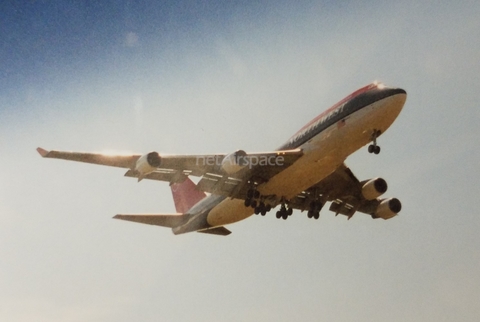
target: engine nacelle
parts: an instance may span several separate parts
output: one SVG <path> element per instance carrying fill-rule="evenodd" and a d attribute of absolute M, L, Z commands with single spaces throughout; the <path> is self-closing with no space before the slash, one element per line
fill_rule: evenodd
<path fill-rule="evenodd" d="M 363 184 L 362 189 L 362 195 L 368 200 L 373 200 L 377 198 L 386 192 L 388 187 L 386 182 L 384 179 L 380 178 L 375 178 L 367 181 Z"/>
<path fill-rule="evenodd" d="M 390 199 L 386 199 L 382 200 L 377 209 L 374 215 L 371 216 L 374 218 L 381 218 L 385 220 L 389 219 L 397 215 L 401 210 L 401 203 L 398 199 L 394 198 L 388 198 Z"/>
<path fill-rule="evenodd" d="M 248 166 L 247 154 L 245 151 L 241 150 L 237 150 L 237 151 L 227 155 L 223 159 L 221 164 L 222 168 L 226 173 L 231 174 L 235 173 L 239 171 L 245 167 L 247 164 Z"/>
<path fill-rule="evenodd" d="M 139 158 L 136 163 L 135 168 L 134 170 L 138 172 L 141 177 L 146 175 L 154 171 L 160 166 L 161 162 L 161 158 L 158 152 L 151 152 L 149 153 L 144 155 Z"/>

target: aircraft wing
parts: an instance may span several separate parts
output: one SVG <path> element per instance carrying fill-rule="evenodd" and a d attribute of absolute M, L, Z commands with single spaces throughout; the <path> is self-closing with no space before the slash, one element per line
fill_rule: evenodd
<path fill-rule="evenodd" d="M 222 160 L 228 155 L 224 154 L 188 156 L 163 156 L 161 167 L 143 177 L 145 179 L 164 181 L 172 183 L 179 182 L 183 182 L 184 178 L 189 175 L 200 176 L 201 178 L 197 185 L 198 189 L 205 192 L 232 197 L 243 198 L 246 194 L 247 188 L 246 184 L 248 180 L 253 180 L 259 184 L 267 181 L 271 178 L 291 165 L 303 155 L 302 149 L 254 153 L 246 153 L 247 160 L 255 160 L 255 162 L 249 161 L 247 166 L 234 173 L 227 173 L 222 167 L 221 162 L 216 162 L 215 166 L 204 164 L 204 160 Z M 272 160 L 277 157 L 281 157 L 281 162 L 275 163 L 275 162 L 259 165 L 255 164 L 257 160 Z M 138 173 L 134 170 L 130 170 L 125 173 L 125 176 L 138 178 Z"/>
<path fill-rule="evenodd" d="M 362 192 L 364 186 L 366 181 L 360 182 L 349 168 L 344 164 L 327 177 L 300 194 L 290 201 L 290 206 L 303 211 L 309 209 L 312 200 L 318 200 L 324 205 L 326 201 L 331 202 L 329 210 L 335 212 L 336 215 L 341 214 L 346 216 L 350 219 L 357 211 L 374 216 L 377 209 L 380 204 L 384 199 L 374 198 L 370 200 L 366 199 Z"/>
<path fill-rule="evenodd" d="M 65 151 L 48 151 L 41 148 L 37 148 L 37 152 L 44 158 L 51 158 L 67 160 L 88 163 L 110 166 L 117 167 L 126 168 L 130 168 L 134 167 L 136 162 L 141 156 L 137 154 L 127 155 L 113 155 L 98 153 L 73 152 Z"/>
<path fill-rule="evenodd" d="M 165 181 L 172 183 L 183 182 L 186 177 L 190 175 L 202 177 L 198 185 L 199 189 L 207 192 L 230 196 L 242 186 L 246 179 L 254 177 L 260 182 L 266 182 L 273 176 L 292 164 L 303 155 L 302 149 L 252 153 L 248 153 L 241 151 L 229 154 L 187 155 L 160 155 L 154 151 L 147 154 L 115 155 L 95 153 L 60 151 L 48 151 L 41 148 L 36 149 L 42 157 L 75 161 L 130 169 L 124 175 L 128 177 Z M 243 165 L 239 165 L 234 162 L 226 165 L 222 162 L 226 159 L 235 159 L 238 152 Z M 153 155 L 153 162 L 147 160 Z M 259 162 L 265 162 L 259 166 Z M 272 162 L 278 160 L 282 162 Z"/>

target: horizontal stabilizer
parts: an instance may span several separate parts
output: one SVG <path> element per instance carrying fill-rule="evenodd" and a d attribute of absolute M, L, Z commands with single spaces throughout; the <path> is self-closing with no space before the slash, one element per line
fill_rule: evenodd
<path fill-rule="evenodd" d="M 146 224 L 167 227 L 172 228 L 180 226 L 186 223 L 190 216 L 183 214 L 118 214 L 112 218 L 118 219 Z"/>
<path fill-rule="evenodd" d="M 226 236 L 232 233 L 231 232 L 231 231 L 222 226 L 221 227 L 211 228 L 212 229 L 200 230 L 196 232 L 202 233 L 218 235 Z"/>

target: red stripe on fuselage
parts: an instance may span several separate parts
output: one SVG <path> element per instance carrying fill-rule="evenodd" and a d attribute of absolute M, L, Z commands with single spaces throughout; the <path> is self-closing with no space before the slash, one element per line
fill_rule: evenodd
<path fill-rule="evenodd" d="M 378 86 L 377 83 L 372 83 L 368 85 L 359 89 L 346 97 L 313 119 L 294 134 L 290 139 L 290 140 L 309 127 L 317 121 L 334 110 L 348 101 L 359 95 L 368 91 Z"/>

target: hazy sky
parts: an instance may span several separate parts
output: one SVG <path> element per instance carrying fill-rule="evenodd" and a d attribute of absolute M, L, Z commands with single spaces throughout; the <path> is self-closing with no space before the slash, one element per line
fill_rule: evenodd
<path fill-rule="evenodd" d="M 1 321 L 477 321 L 480 317 L 480 197 L 479 145 L 480 5 L 479 1 L 392 1 L 388 2 L 284 1 L 242 1 L 234 5 L 221 1 L 11 1 L 0 4 L 0 317 Z M 110 219 L 117 213 L 175 212 L 168 184 L 123 178 L 124 170 L 41 158 L 35 148 L 83 151 L 118 151 L 174 153 L 203 153 L 270 150 L 277 147 L 312 118 L 358 88 L 376 80 L 408 91 L 406 106 L 393 126 L 379 140 L 383 153 L 371 156 L 364 147 L 346 161 L 360 180 L 381 176 L 390 184 L 386 196 L 399 198 L 404 206 L 400 215 L 390 220 L 374 220 L 359 212 L 349 221 L 324 209 L 318 222 L 307 218 L 305 213 L 296 212 L 286 221 L 276 219 L 272 212 L 265 217 L 255 216 L 229 227 L 233 232 L 228 238 L 193 233 L 175 237 L 169 229 Z"/>

